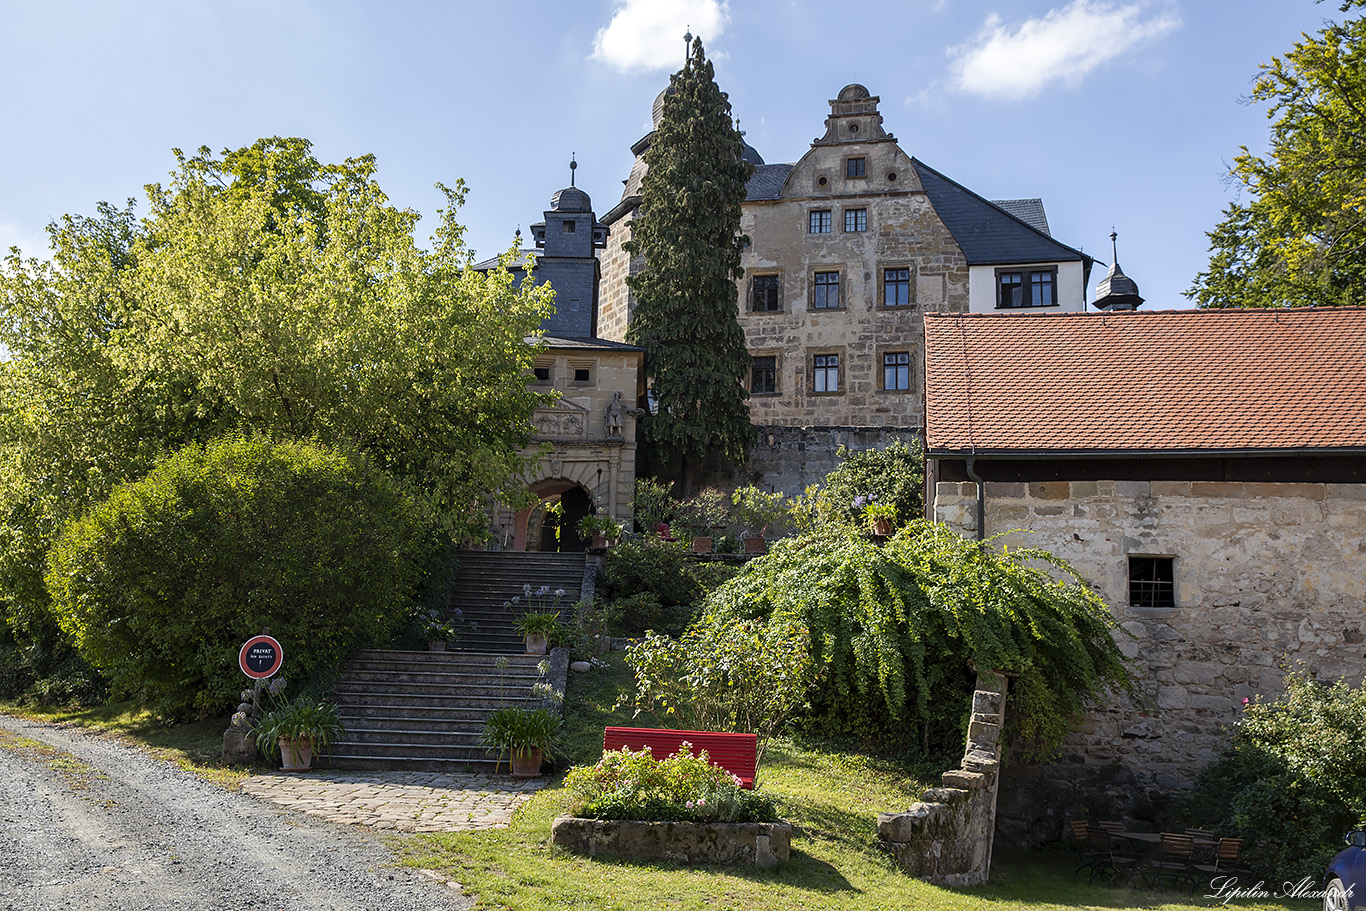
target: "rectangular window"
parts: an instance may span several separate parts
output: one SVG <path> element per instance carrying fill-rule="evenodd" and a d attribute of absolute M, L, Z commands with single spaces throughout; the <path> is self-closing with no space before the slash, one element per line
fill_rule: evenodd
<path fill-rule="evenodd" d="M 1175 607 L 1174 590 L 1174 558 L 1130 555 L 1129 560 L 1129 604 L 1134 607 L 1167 608 Z"/>
<path fill-rule="evenodd" d="M 551 368 L 548 366 L 534 366 L 533 372 L 536 382 L 541 383 L 549 383 L 551 380 Z"/>
<path fill-rule="evenodd" d="M 909 352 L 888 352 L 883 354 L 883 389 L 892 391 L 909 390 L 910 386 L 910 361 Z"/>
<path fill-rule="evenodd" d="M 910 302 L 910 270 L 906 268 L 884 269 L 884 306 L 908 306 Z"/>
<path fill-rule="evenodd" d="M 590 382 L 591 372 L 589 368 L 576 368 L 574 372 L 574 382 L 579 383 L 586 383 Z"/>
<path fill-rule="evenodd" d="M 860 178 L 865 176 L 866 170 L 866 159 L 862 157 L 852 157 L 846 160 L 846 178 Z"/>
<path fill-rule="evenodd" d="M 562 222 L 562 233 L 576 233 L 576 221 L 572 220 L 567 220 Z"/>
<path fill-rule="evenodd" d="M 753 277 L 752 284 L 751 310 L 757 312 L 777 312 L 781 310 L 779 291 L 779 275 L 761 275 Z"/>
<path fill-rule="evenodd" d="M 1056 293 L 1056 268 L 1001 271 L 997 273 L 998 287 L 998 308 L 1007 309 L 1054 306 L 1057 302 Z"/>
<path fill-rule="evenodd" d="M 814 290 L 813 309 L 838 309 L 840 305 L 840 272 L 816 272 L 814 276 Z"/>
<path fill-rule="evenodd" d="M 814 210 L 809 212 L 809 233 L 814 234 L 831 233 L 832 227 L 831 214 L 831 210 Z"/>
<path fill-rule="evenodd" d="M 863 232 L 867 230 L 867 210 L 863 208 L 857 209 L 848 209 L 844 211 L 844 228 L 845 232 Z"/>
<path fill-rule="evenodd" d="M 813 391 L 817 393 L 825 393 L 838 392 L 840 388 L 840 375 L 839 364 L 840 356 L 836 354 L 827 354 L 823 355 L 815 355 L 813 359 Z"/>
<path fill-rule="evenodd" d="M 776 356 L 756 356 L 752 360 L 751 386 L 750 390 L 752 394 L 776 394 L 778 390 L 777 379 Z"/>

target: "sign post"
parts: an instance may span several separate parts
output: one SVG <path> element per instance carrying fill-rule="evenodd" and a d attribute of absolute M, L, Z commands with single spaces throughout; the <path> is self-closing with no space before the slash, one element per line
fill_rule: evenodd
<path fill-rule="evenodd" d="M 256 680 L 263 680 L 272 676 L 279 671 L 283 663 L 283 648 L 277 640 L 267 635 L 258 635 L 248 640 L 241 648 L 239 655 L 239 665 L 244 674 Z"/>

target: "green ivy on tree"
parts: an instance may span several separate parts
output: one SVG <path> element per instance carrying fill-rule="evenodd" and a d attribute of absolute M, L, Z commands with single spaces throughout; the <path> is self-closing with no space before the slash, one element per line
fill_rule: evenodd
<path fill-rule="evenodd" d="M 692 464 L 714 451 L 737 463 L 744 461 L 752 434 L 744 382 L 751 362 L 738 321 L 736 280 L 741 274 L 741 254 L 747 239 L 739 232 L 741 205 L 753 166 L 741 159 L 743 142 L 733 123 L 728 98 L 715 84 L 713 69 L 698 38 L 686 66 L 672 77 L 661 118 L 645 157 L 648 168 L 641 186 L 642 205 L 625 250 L 645 260 L 644 270 L 627 280 L 637 302 L 626 338 L 645 350 L 645 370 L 659 401 L 658 414 L 643 422 L 643 433 L 664 462 L 681 462 L 685 494 L 689 492 Z"/>
<path fill-rule="evenodd" d="M 1199 274 L 1187 294 L 1205 308 L 1362 305 L 1366 300 L 1366 143 L 1366 20 L 1358 18 L 1330 24 L 1313 36 L 1306 35 L 1287 53 L 1262 66 L 1250 100 L 1269 104 L 1268 118 L 1274 118 L 1267 155 L 1254 155 L 1244 146 L 1231 171 L 1230 179 L 1248 191 L 1251 199 L 1227 207 L 1223 221 L 1210 233 L 1211 257 L 1208 270 Z M 1339 7 L 1344 11 L 1366 5 L 1366 0 L 1347 0 Z"/>

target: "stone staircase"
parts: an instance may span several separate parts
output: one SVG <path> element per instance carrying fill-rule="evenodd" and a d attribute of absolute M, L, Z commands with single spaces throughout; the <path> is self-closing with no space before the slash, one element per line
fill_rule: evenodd
<path fill-rule="evenodd" d="M 548 657 L 525 655 L 523 639 L 515 632 L 514 621 L 526 609 L 508 610 L 502 606 L 527 584 L 565 590 L 558 603 L 566 618 L 578 598 L 585 565 L 583 554 L 504 553 L 461 551 L 461 563 L 449 604 L 462 610 L 464 625 L 454 651 L 445 652 L 369 650 L 356 654 L 333 689 L 347 736 L 333 747 L 327 765 L 339 769 L 380 769 L 493 772 L 497 759 L 478 743 L 485 719 L 493 710 L 505 706 L 535 707 L 546 703 L 531 688 L 542 680 L 563 694 L 567 676 L 568 650 L 557 650 Z M 542 662 L 548 662 L 545 676 L 537 668 Z"/>
<path fill-rule="evenodd" d="M 550 593 L 541 599 L 547 605 L 554 600 L 553 591 L 564 590 L 556 605 L 563 619 L 569 620 L 574 604 L 578 601 L 585 569 L 585 556 L 581 553 L 541 553 L 461 551 L 459 571 L 451 592 L 449 606 L 462 612 L 463 624 L 456 649 L 463 652 L 519 653 L 524 650 L 522 638 L 515 630 L 516 619 L 526 611 L 524 585 L 530 585 L 533 592 L 547 585 Z M 505 609 L 502 604 L 515 596 L 522 598 L 514 610 Z"/>

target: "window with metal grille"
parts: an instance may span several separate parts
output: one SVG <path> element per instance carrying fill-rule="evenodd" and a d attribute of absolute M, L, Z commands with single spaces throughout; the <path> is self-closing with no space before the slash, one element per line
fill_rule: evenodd
<path fill-rule="evenodd" d="M 884 269 L 884 306 L 908 306 L 910 302 L 910 270 L 906 268 Z"/>
<path fill-rule="evenodd" d="M 844 228 L 845 232 L 863 232 L 867 230 L 867 210 L 864 208 L 846 209 L 844 212 Z"/>
<path fill-rule="evenodd" d="M 778 392 L 777 381 L 776 356 L 757 356 L 752 359 L 751 394 L 774 394 Z"/>
<path fill-rule="evenodd" d="M 779 291 L 779 276 L 774 275 L 753 276 L 752 286 L 751 310 L 758 312 L 776 312 L 781 309 Z"/>
<path fill-rule="evenodd" d="M 910 365 L 909 352 L 886 352 L 883 356 L 884 380 L 883 389 L 888 390 L 908 390 L 910 386 L 910 378 L 909 369 Z"/>
<path fill-rule="evenodd" d="M 840 307 L 840 272 L 816 272 L 814 276 L 814 288 L 813 309 L 836 309 Z"/>
<path fill-rule="evenodd" d="M 1174 592 L 1174 557 L 1129 555 L 1129 604 L 1135 607 L 1175 607 Z"/>
<path fill-rule="evenodd" d="M 810 234 L 830 233 L 832 229 L 831 210 L 814 210 L 809 213 L 808 229 Z"/>
<path fill-rule="evenodd" d="M 840 388 L 840 377 L 839 364 L 840 358 L 838 354 L 827 354 L 813 356 L 813 391 L 818 393 L 837 392 Z"/>

